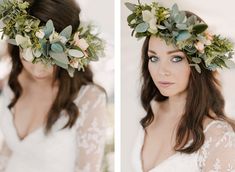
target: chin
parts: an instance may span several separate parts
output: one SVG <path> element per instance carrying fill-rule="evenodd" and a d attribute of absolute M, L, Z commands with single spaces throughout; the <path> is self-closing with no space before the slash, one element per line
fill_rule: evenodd
<path fill-rule="evenodd" d="M 171 97 L 184 95 L 186 92 L 187 91 L 180 91 L 166 90 L 162 91 L 164 90 L 159 90 L 162 95 L 166 97 Z"/>
<path fill-rule="evenodd" d="M 32 74 L 33 78 L 38 79 L 36 80 L 41 80 L 50 78 L 50 75 L 46 74 L 33 74 L 33 76 Z"/>

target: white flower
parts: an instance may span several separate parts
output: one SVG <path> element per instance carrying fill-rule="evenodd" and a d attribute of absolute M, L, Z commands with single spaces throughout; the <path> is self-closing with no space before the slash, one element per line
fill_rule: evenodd
<path fill-rule="evenodd" d="M 151 11 L 147 10 L 142 11 L 143 21 L 144 21 L 149 24 L 149 32 L 153 33 L 153 34 L 157 33 L 157 19 L 155 15 L 156 11 L 155 8 L 152 8 Z"/>
<path fill-rule="evenodd" d="M 71 59 L 69 63 L 70 63 L 70 65 L 74 68 L 78 68 L 79 66 L 79 64 L 78 60 L 74 59 Z"/>
<path fill-rule="evenodd" d="M 36 32 L 36 37 L 41 38 L 39 39 L 43 39 L 45 35 L 45 34 L 41 28 L 40 30 Z"/>
<path fill-rule="evenodd" d="M 25 48 L 27 49 L 23 49 L 22 55 L 25 60 L 31 62 L 32 62 L 34 58 L 33 53 L 31 48 Z"/>
<path fill-rule="evenodd" d="M 24 37 L 21 35 L 17 34 L 15 38 L 16 44 L 21 46 L 23 48 L 27 48 L 32 45 L 31 41 L 29 37 Z"/>

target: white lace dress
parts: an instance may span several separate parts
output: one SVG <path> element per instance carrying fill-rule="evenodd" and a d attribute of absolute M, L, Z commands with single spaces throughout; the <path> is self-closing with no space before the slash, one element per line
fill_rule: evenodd
<path fill-rule="evenodd" d="M 106 98 L 105 93 L 96 86 L 92 85 L 88 85 L 82 87 L 75 102 L 79 108 L 80 114 L 74 126 L 70 129 L 61 129 L 66 123 L 68 119 L 64 112 L 61 112 L 61 116 L 57 122 L 53 125 L 52 132 L 47 136 L 44 134 L 43 127 L 39 128 L 31 133 L 22 140 L 19 137 L 13 121 L 13 116 L 7 107 L 13 94 L 9 87 L 4 88 L 2 96 L 2 105 L 0 108 L 0 127 L 5 139 L 0 154 L 0 172 L 100 172 L 104 151 L 105 139 L 106 111 Z"/>
<path fill-rule="evenodd" d="M 178 152 L 166 159 L 156 166 L 147 172 L 235 172 L 235 134 L 233 130 L 229 124 L 223 121 L 215 120 L 208 124 L 204 131 L 206 139 L 202 147 L 197 152 L 190 154 L 186 154 Z M 133 152 L 133 167 L 135 170 L 135 172 L 143 172 L 141 156 L 142 147 L 143 147 L 145 132 L 141 127 Z"/>

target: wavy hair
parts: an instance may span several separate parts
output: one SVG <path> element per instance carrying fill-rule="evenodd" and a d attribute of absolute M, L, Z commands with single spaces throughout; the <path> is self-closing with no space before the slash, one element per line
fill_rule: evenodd
<path fill-rule="evenodd" d="M 192 153 L 196 151 L 203 145 L 205 138 L 203 131 L 203 120 L 206 116 L 212 119 L 222 119 L 226 121 L 235 129 L 235 125 L 232 120 L 225 116 L 224 107 L 225 103 L 224 98 L 220 90 L 220 82 L 216 78 L 217 72 L 208 70 L 203 67 L 203 63 L 199 64 L 201 69 L 201 73 L 197 72 L 194 67 L 191 67 L 191 72 L 189 77 L 189 81 L 187 89 L 187 95 L 185 107 L 185 111 L 179 122 L 176 134 L 176 143 L 174 147 L 176 151 L 187 153 Z M 150 105 L 150 101 L 154 100 L 158 102 L 162 102 L 168 99 L 168 97 L 162 95 L 159 90 L 155 85 L 151 77 L 150 73 L 148 69 L 148 49 L 150 37 L 146 37 L 142 49 L 142 63 L 141 76 L 142 80 L 141 97 L 141 101 L 142 105 L 146 112 L 146 116 L 142 118 L 140 122 L 143 128 L 145 129 L 154 121 L 154 117 L 153 111 Z M 191 135 L 193 142 L 189 146 L 185 147 L 189 140 Z M 216 115 L 216 117 L 210 116 L 210 111 L 213 111 Z"/>
<path fill-rule="evenodd" d="M 76 70 L 73 78 L 68 75 L 67 71 L 59 67 L 56 67 L 55 76 L 54 80 L 59 80 L 59 87 L 58 92 L 54 101 L 47 115 L 46 125 L 45 130 L 47 134 L 50 131 L 53 125 L 58 119 L 60 117 L 60 113 L 63 109 L 67 112 L 69 119 L 67 123 L 63 128 L 71 128 L 74 124 L 79 114 L 78 106 L 73 102 L 77 96 L 80 89 L 82 85 L 93 83 L 93 75 L 88 65 L 84 72 Z M 73 29 L 73 33 L 76 31 L 80 24 L 80 20 L 79 15 L 81 10 L 79 6 L 72 0 L 26 0 L 30 3 L 29 14 L 38 18 L 41 20 L 41 24 L 45 24 L 49 19 L 53 20 L 54 25 L 56 32 L 61 32 L 66 26 L 71 25 Z M 9 45 L 8 47 L 10 55 L 12 59 L 12 69 L 9 77 L 8 84 L 14 94 L 14 96 L 12 100 L 8 106 L 9 109 L 15 105 L 22 93 L 23 89 L 19 82 L 18 78 L 23 68 L 20 58 L 18 46 Z"/>

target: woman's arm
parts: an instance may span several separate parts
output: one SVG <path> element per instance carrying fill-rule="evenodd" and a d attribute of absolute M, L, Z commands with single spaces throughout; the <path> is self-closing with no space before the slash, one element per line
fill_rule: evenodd
<path fill-rule="evenodd" d="M 0 150 L 0 172 L 4 172 L 9 158 L 11 156 L 11 152 L 6 143 L 3 141 L 2 146 Z"/>
<path fill-rule="evenodd" d="M 212 127 L 210 129 L 206 135 L 206 139 L 204 144 L 200 152 L 199 161 L 201 167 L 203 172 L 235 172 L 235 134 L 233 130 L 227 123 L 223 122 L 218 123 Z"/>
<path fill-rule="evenodd" d="M 106 105 L 106 97 L 103 91 L 96 86 L 86 86 L 85 90 L 83 90 L 83 96 L 79 102 L 79 107 L 80 115 L 78 119 L 77 138 L 77 151 L 76 168 L 75 172 L 100 172 L 101 170 L 102 163 L 104 152 L 105 143 L 106 123 L 107 116 Z"/>

